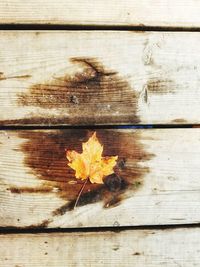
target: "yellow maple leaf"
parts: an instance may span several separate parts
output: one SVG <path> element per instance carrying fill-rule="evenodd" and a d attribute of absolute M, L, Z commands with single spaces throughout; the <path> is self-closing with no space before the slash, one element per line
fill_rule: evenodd
<path fill-rule="evenodd" d="M 73 150 L 68 150 L 66 154 L 67 158 L 69 161 L 68 165 L 74 170 L 75 170 L 75 178 L 84 180 L 89 179 L 91 183 L 95 183 L 102 184 L 103 182 L 103 178 L 115 172 L 113 169 L 115 167 L 118 156 L 102 157 L 103 150 L 103 146 L 100 143 L 96 136 L 96 132 L 90 137 L 88 141 L 82 144 L 82 153 L 79 153 Z"/>

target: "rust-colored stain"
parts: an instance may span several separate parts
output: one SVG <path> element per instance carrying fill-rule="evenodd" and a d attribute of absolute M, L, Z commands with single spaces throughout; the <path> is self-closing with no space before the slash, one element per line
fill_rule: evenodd
<path fill-rule="evenodd" d="M 183 124 L 188 124 L 188 121 L 184 119 L 180 118 L 176 118 L 178 119 L 175 119 L 171 121 L 172 123 Z"/>
<path fill-rule="evenodd" d="M 106 67 L 95 58 L 82 58 L 72 58 L 71 62 L 79 67 L 79 70 L 72 75 L 66 74 L 61 77 L 53 77 L 49 80 L 42 83 L 32 85 L 27 92 L 18 94 L 18 104 L 21 106 L 31 106 L 40 107 L 44 109 L 61 108 L 67 108 L 68 115 L 63 114 L 61 122 L 75 125 L 80 124 L 106 123 L 117 122 L 140 122 L 137 113 L 138 93 L 131 87 L 127 80 L 115 71 L 107 69 Z M 57 122 L 53 116 L 43 118 L 42 116 L 33 118 L 34 122 L 41 123 L 47 122 L 50 123 L 60 123 L 60 117 Z M 31 117 L 29 121 L 21 119 L 20 122 L 24 124 L 33 122 Z M 12 121 L 15 123 L 19 122 L 19 121 Z"/>
<path fill-rule="evenodd" d="M 173 93 L 174 91 L 174 81 L 169 79 L 150 79 L 147 84 L 147 87 L 148 93 L 159 94 L 164 94 Z"/>
<path fill-rule="evenodd" d="M 12 187 L 8 188 L 9 191 L 13 193 L 19 194 L 24 192 L 27 193 L 48 193 L 52 192 L 52 188 L 50 185 L 49 187 L 45 186 L 41 186 L 41 187 L 34 188 L 30 187 L 19 187 L 21 188 L 16 187 Z"/>
<path fill-rule="evenodd" d="M 142 254 L 140 252 L 136 252 L 131 255 L 137 256 L 140 256 Z"/>
<path fill-rule="evenodd" d="M 43 180 L 43 186 L 34 188 L 10 187 L 10 191 L 17 194 L 24 193 L 48 193 L 53 192 L 62 198 L 66 200 L 66 204 L 54 211 L 52 215 L 61 215 L 68 211 L 72 210 L 83 182 L 75 178 L 74 172 L 67 164 L 65 148 L 73 149 L 81 153 L 81 143 L 87 141 L 94 131 L 75 129 L 66 129 L 68 130 L 36 131 L 21 131 L 18 133 L 19 137 L 25 139 L 24 143 L 20 146 L 25 156 L 24 163 L 38 179 Z M 77 207 L 101 201 L 103 201 L 103 206 L 106 208 L 118 205 L 126 196 L 127 191 L 134 193 L 135 190 L 138 190 L 143 182 L 144 175 L 150 171 L 147 167 L 142 167 L 139 163 L 147 161 L 154 156 L 146 152 L 140 141 L 140 131 L 134 132 L 111 130 L 97 130 L 97 135 L 100 142 L 104 147 L 103 155 L 109 156 L 118 155 L 119 157 L 117 165 L 115 168 L 115 173 L 109 176 L 104 179 L 104 184 L 92 184 L 88 182 L 78 202 Z"/>

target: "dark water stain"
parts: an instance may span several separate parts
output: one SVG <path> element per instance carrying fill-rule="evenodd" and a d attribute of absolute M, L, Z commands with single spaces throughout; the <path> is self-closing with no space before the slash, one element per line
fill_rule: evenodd
<path fill-rule="evenodd" d="M 27 226 L 16 226 L 10 225 L 6 226 L 6 230 L 2 231 L 5 233 L 6 231 L 10 231 L 15 230 L 13 231 L 19 230 L 17 231 L 22 230 L 31 230 L 41 228 L 47 228 L 50 222 L 51 224 L 52 220 L 51 218 L 51 220 L 49 219 L 45 220 L 44 220 L 41 222 L 36 224 L 32 224 Z M 18 222 L 21 220 L 17 219 Z M 2 228 L 1 230 L 0 228 L 0 234 L 1 232 Z"/>
<path fill-rule="evenodd" d="M 67 73 L 61 77 L 51 77 L 49 80 L 33 85 L 25 92 L 18 94 L 18 104 L 21 106 L 31 106 L 40 107 L 46 110 L 56 108 L 66 108 L 68 115 L 63 117 L 62 120 L 65 124 L 83 124 L 115 122 L 139 122 L 139 119 L 137 115 L 137 108 L 139 94 L 131 87 L 127 80 L 115 71 L 107 69 L 97 58 L 86 58 L 72 58 L 71 60 L 73 67 L 77 67 L 73 74 L 69 75 L 69 69 L 65 71 Z M 53 123 L 55 119 L 52 115 L 48 117 L 48 110 L 45 115 L 35 116 L 31 113 L 29 117 L 34 117 L 35 123 L 44 123 L 44 119 L 48 119 L 48 123 Z M 26 118 L 25 120 L 21 119 L 18 123 L 29 123 Z"/>
<path fill-rule="evenodd" d="M 94 131 L 81 129 L 67 129 L 65 130 L 36 130 L 38 131 L 23 130 L 18 133 L 19 137 L 24 139 L 24 143 L 20 146 L 25 156 L 24 163 L 30 169 L 30 173 L 34 174 L 39 179 L 43 181 L 42 186 L 30 188 L 20 187 L 12 187 L 7 189 L 14 193 L 18 194 L 22 193 L 48 193 L 53 192 L 67 202 L 52 213 L 55 217 L 73 209 L 79 192 L 83 184 L 83 181 L 75 179 L 74 171 L 67 165 L 66 154 L 65 149 L 74 150 L 81 152 L 82 150 L 81 143 L 87 141 Z M 147 161 L 154 156 L 148 153 L 140 142 L 140 131 L 110 130 L 101 130 L 97 129 L 97 136 L 104 148 L 103 156 L 110 156 L 118 155 L 119 159 L 115 168 L 115 173 L 106 177 L 103 184 L 92 184 L 88 182 L 78 202 L 77 207 L 102 201 L 105 208 L 112 207 L 120 204 L 123 199 L 127 197 L 126 191 L 132 194 L 141 187 L 145 174 L 149 172 L 149 169 L 140 165 L 141 162 Z"/>
<path fill-rule="evenodd" d="M 45 219 L 47 220 L 44 220 L 40 223 L 27 226 L 28 227 L 24 227 L 21 229 L 31 229 L 42 228 L 46 228 L 49 224 L 49 223 L 53 221 L 49 219 Z"/>
<path fill-rule="evenodd" d="M 102 64 L 99 59 L 95 58 L 80 57 L 71 59 L 72 65 L 66 69 L 66 73 L 61 76 L 54 75 L 47 80 L 40 83 L 34 84 L 29 87 L 26 92 L 18 93 L 18 97 L 17 104 L 21 107 L 26 107 L 30 106 L 42 108 L 43 112 L 36 110 L 28 113 L 25 118 L 5 120 L 0 120 L 0 125 L 87 125 L 91 125 L 121 123 L 125 124 L 136 123 L 140 123 L 140 118 L 138 113 L 140 93 L 131 86 L 127 78 L 114 70 L 110 69 Z M 176 87 L 173 80 L 168 77 L 164 77 L 158 78 L 150 78 L 145 87 L 145 93 L 144 97 L 146 104 L 148 101 L 148 96 L 152 94 L 163 94 L 173 93 Z M 51 115 L 50 109 L 58 109 L 58 115 Z M 4 73 L 0 73 L 0 79 L 5 79 Z M 30 75 L 25 75 L 20 77 L 29 79 Z M 18 75 L 9 78 L 20 78 Z"/>

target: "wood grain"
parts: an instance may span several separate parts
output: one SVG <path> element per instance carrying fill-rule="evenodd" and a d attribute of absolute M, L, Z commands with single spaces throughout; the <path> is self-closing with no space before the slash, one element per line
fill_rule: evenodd
<path fill-rule="evenodd" d="M 200 39 L 199 33 L 155 32 L 142 33 L 136 32 L 75 31 L 65 32 L 19 32 L 14 31 L 8 32 L 1 31 L 0 56 L 0 125 L 79 125 L 112 124 L 199 124 L 200 100 L 199 88 L 200 84 L 200 49 L 199 45 Z"/>
<path fill-rule="evenodd" d="M 51 0 L 31 0 L 27 1 L 17 0 L 2 0 L 0 4 L 0 23 L 29 24 L 55 24 L 78 25 L 86 25 L 135 26 L 154 26 L 177 27 L 200 27 L 200 22 L 199 13 L 200 9 L 200 5 L 199 1 L 191 0 L 190 1 L 184 0 L 161 0 L 163 1 L 155 0 L 126 0 L 122 2 L 113 0 L 108 1 L 104 0 L 79 0 L 75 1 L 69 0 L 68 1 L 62 0 L 55 1 Z"/>
<path fill-rule="evenodd" d="M 37 267 L 47 267 L 45 266 L 56 267 L 74 266 L 78 267 L 107 266 L 127 267 L 131 266 L 144 267 L 175 267 L 179 266 L 184 267 L 193 267 L 199 265 L 200 257 L 199 243 L 200 233 L 199 228 L 187 229 L 186 228 L 175 230 L 161 230 L 163 231 L 147 230 L 123 231 L 119 233 L 108 232 L 80 233 L 23 234 L 0 235 L 0 265 L 6 267 Z"/>
<path fill-rule="evenodd" d="M 196 223 L 200 222 L 199 197 L 200 139 L 200 129 L 158 129 L 118 130 L 97 130 L 97 136 L 104 147 L 104 156 L 118 155 L 119 159 L 115 171 L 116 176 L 105 180 L 103 185 L 92 184 L 88 183 L 75 209 L 73 209 L 76 198 L 83 182 L 75 179 L 73 170 L 68 167 L 64 149 L 74 149 L 81 152 L 81 143 L 87 141 L 94 131 L 77 129 L 59 130 L 52 130 L 0 131 L 0 226 L 5 227 L 32 228 L 51 227 L 90 227 L 113 226 L 158 225 Z"/>

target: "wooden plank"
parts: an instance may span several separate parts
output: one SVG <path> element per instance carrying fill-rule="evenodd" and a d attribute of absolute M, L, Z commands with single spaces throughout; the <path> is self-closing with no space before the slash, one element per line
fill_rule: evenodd
<path fill-rule="evenodd" d="M 200 21 L 199 15 L 200 7 L 200 2 L 193 0 L 188 1 L 186 0 L 165 0 L 161 1 L 157 0 L 134 0 L 136 1 L 128 0 L 122 2 L 113 0 L 109 1 L 103 0 L 85 0 L 69 1 L 61 0 L 57 1 L 49 0 L 31 0 L 27 1 L 17 0 L 2 0 L 0 4 L 0 23 L 4 23 L 47 24 L 89 25 L 104 25 L 147 26 L 183 27 L 200 27 Z"/>
<path fill-rule="evenodd" d="M 166 267 L 193 267 L 199 265 L 200 257 L 199 243 L 200 233 L 199 228 L 187 229 L 183 229 L 173 230 L 147 230 L 125 231 L 117 233 L 110 232 L 78 233 L 62 233 L 22 234 L 0 235 L 0 265 L 6 267 L 30 267 L 35 266 L 41 267 L 45 266 L 56 267 L 74 266 L 78 267 L 87 266 L 111 266 L 124 267 L 128 266 L 147 267 L 155 267 L 159 266 Z"/>
<path fill-rule="evenodd" d="M 69 130 L 0 131 L 0 226 L 5 227 L 17 227 L 21 228 L 32 227 L 86 227 L 119 226 L 154 225 L 177 224 L 196 223 L 200 221 L 200 197 L 199 192 L 200 184 L 199 180 L 200 162 L 200 129 L 160 129 L 116 130 L 97 130 L 97 136 L 104 147 L 104 156 L 117 155 L 119 157 L 115 172 L 121 179 L 116 176 L 110 178 L 102 185 L 88 183 L 79 200 L 77 207 L 73 209 L 79 192 L 84 182 L 75 179 L 74 171 L 67 166 L 67 161 L 65 157 L 65 149 L 74 149 L 81 152 L 81 143 L 87 140 L 93 131 L 75 129 Z"/>
<path fill-rule="evenodd" d="M 75 31 L 69 32 L 0 32 L 1 41 L 0 46 L 0 125 L 78 125 L 139 123 L 140 124 L 175 124 L 200 123 L 200 96 L 199 92 L 200 82 L 200 45 L 199 47 L 200 37 L 199 33 L 166 33 L 159 32 L 155 33 L 117 32 L 79 32 Z"/>

